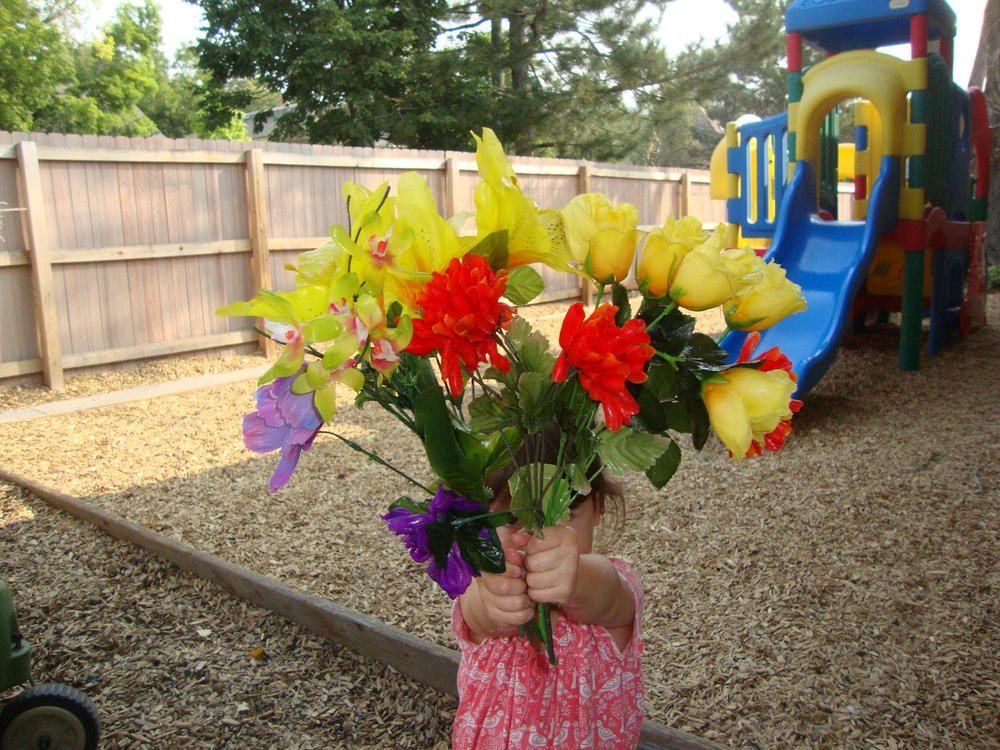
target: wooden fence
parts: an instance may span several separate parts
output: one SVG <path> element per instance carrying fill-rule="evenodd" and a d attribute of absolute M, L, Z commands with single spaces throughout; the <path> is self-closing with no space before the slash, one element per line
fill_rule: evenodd
<path fill-rule="evenodd" d="M 232 301 L 250 298 L 259 287 L 291 288 L 294 276 L 284 268 L 300 252 L 325 242 L 331 224 L 347 223 L 341 188 L 347 180 L 373 188 L 387 180 L 393 186 L 403 172 L 414 170 L 426 179 L 444 216 L 474 210 L 473 189 L 478 179 L 473 153 L 347 148 L 309 145 L 0 132 L 0 315 L 0 385 L 43 380 L 54 389 L 61 388 L 65 371 L 197 351 L 229 351 L 257 344 L 250 319 L 217 317 L 213 310 Z M 578 192 L 595 191 L 637 205 L 643 224 L 661 224 L 668 215 L 695 214 L 708 223 L 724 219 L 724 202 L 710 200 L 708 172 L 516 157 L 512 159 L 522 187 L 540 206 L 559 208 Z M 550 299 L 578 296 L 578 282 L 563 274 L 547 280 Z"/>

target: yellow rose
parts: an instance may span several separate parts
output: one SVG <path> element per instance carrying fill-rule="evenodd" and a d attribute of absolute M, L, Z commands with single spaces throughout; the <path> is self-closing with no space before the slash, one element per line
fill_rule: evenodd
<path fill-rule="evenodd" d="M 655 296 L 662 296 L 668 292 L 679 264 L 692 248 L 707 239 L 708 235 L 702 229 L 700 220 L 692 216 L 687 216 L 677 221 L 670 216 L 663 226 L 652 229 L 648 234 L 644 243 L 637 270 L 637 280 L 641 283 L 645 280 L 648 293 Z"/>
<path fill-rule="evenodd" d="M 805 310 L 807 306 L 799 285 L 787 279 L 785 270 L 775 262 L 765 264 L 762 279 L 756 283 L 742 289 L 730 300 L 724 304 L 724 312 L 727 323 L 730 327 L 737 330 L 756 331 L 771 327 L 791 314 Z"/>
<path fill-rule="evenodd" d="M 728 248 L 720 252 L 723 263 L 733 276 L 739 279 L 741 283 L 741 288 L 757 283 L 763 279 L 764 275 L 765 262 L 748 246 L 734 248 Z"/>
<path fill-rule="evenodd" d="M 562 210 L 566 239 L 574 258 L 585 267 L 589 266 L 592 277 L 603 283 L 622 281 L 628 274 L 641 233 L 636 228 L 638 221 L 638 211 L 632 204 L 624 203 L 613 205 L 606 195 L 592 193 L 577 195 Z"/>
<path fill-rule="evenodd" d="M 693 310 L 705 310 L 718 306 L 731 297 L 744 285 L 739 269 L 733 267 L 733 263 L 728 264 L 722 254 L 725 229 L 721 224 L 706 241 L 696 246 L 681 260 L 669 291 L 671 298 L 682 307 Z"/>
<path fill-rule="evenodd" d="M 612 228 L 600 229 L 591 239 L 590 248 L 590 271 L 594 279 L 606 283 L 623 281 L 628 275 L 640 234 L 639 230 L 623 231 Z"/>
<path fill-rule="evenodd" d="M 702 396 L 708 411 L 711 427 L 731 452 L 735 460 L 740 461 L 746 456 L 752 442 L 763 443 L 765 436 L 775 430 L 781 421 L 791 419 L 792 414 L 790 401 L 797 384 L 785 369 L 762 370 L 737 366 L 724 371 L 720 376 L 722 380 L 705 383 Z"/>

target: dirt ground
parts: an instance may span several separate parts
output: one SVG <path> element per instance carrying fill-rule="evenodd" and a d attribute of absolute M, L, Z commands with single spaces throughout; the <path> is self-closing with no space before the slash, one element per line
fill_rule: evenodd
<path fill-rule="evenodd" d="M 811 392 L 783 451 L 736 465 L 714 438 L 702 453 L 687 449 L 678 476 L 658 493 L 640 477 L 627 477 L 625 528 L 604 547 L 634 565 L 646 585 L 644 664 L 649 718 L 736 748 L 1000 748 L 1000 386 L 1000 294 L 989 299 L 989 325 L 908 373 L 897 370 L 898 329 L 888 324 L 847 338 L 830 371 Z M 13 587 L 26 636 L 39 642 L 40 670 L 87 691 L 104 712 L 108 747 L 432 747 L 446 743 L 453 702 L 303 632 L 78 523 L 9 485 L 0 489 L 0 561 Z M 0 426 L 0 466 L 284 582 L 451 647 L 447 598 L 423 575 L 377 517 L 406 487 L 332 438 L 318 439 L 286 489 L 269 497 L 265 485 L 277 459 L 248 453 L 240 440 L 240 421 L 251 408 L 254 383 L 247 382 L 147 401 Z M 333 428 L 419 475 L 426 474 L 419 446 L 373 405 L 356 411 L 345 393 Z M 75 396 L 157 380 L 155 364 L 139 375 L 118 372 L 69 380 Z M 171 362 L 171 378 L 260 361 L 245 356 L 230 364 L 199 358 Z M 41 388 L 0 391 L 0 409 L 27 405 L 52 398 Z M 544 305 L 527 312 L 542 327 L 555 325 L 562 313 Z"/>

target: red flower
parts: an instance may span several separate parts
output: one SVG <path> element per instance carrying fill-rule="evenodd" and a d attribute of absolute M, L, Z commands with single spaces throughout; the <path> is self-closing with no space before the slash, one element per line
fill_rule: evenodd
<path fill-rule="evenodd" d="M 441 369 L 452 396 L 457 397 L 462 391 L 462 366 L 468 372 L 473 372 L 479 364 L 488 360 L 501 371 L 508 372 L 511 363 L 497 349 L 496 330 L 507 328 L 515 312 L 514 308 L 499 301 L 506 288 L 506 278 L 496 276 L 483 257 L 474 254 L 452 259 L 444 273 L 435 272 L 416 300 L 424 317 L 414 320 L 413 336 L 406 351 L 418 355 L 426 355 L 436 351 L 441 352 Z"/>
<path fill-rule="evenodd" d="M 786 355 L 782 354 L 778 347 L 773 347 L 762 354 L 758 359 L 764 359 L 758 369 L 762 371 L 769 371 L 781 368 L 787 372 L 793 382 L 797 382 L 797 376 L 791 369 L 791 362 Z M 764 436 L 764 443 L 763 448 L 776 452 L 782 448 L 786 437 L 791 431 L 791 419 L 780 421 L 775 429 Z M 749 362 L 753 351 L 760 341 L 761 334 L 755 331 L 748 335 L 742 346 L 736 363 Z M 761 444 L 753 439 L 745 456 L 749 457 L 761 455 L 763 451 Z M 797 399 L 792 399 L 789 403 L 789 410 L 795 414 L 801 409 L 803 402 Z"/>
<path fill-rule="evenodd" d="M 641 383 L 646 380 L 645 365 L 655 352 L 641 320 L 631 319 L 621 328 L 613 323 L 618 307 L 608 304 L 601 305 L 585 321 L 582 303 L 576 303 L 568 310 L 560 332 L 559 342 L 562 349 L 553 370 L 552 377 L 555 382 L 565 381 L 571 365 L 579 371 L 580 382 L 591 397 L 602 404 L 607 428 L 617 431 L 631 416 L 639 411 L 638 405 L 625 386 L 626 382 Z"/>

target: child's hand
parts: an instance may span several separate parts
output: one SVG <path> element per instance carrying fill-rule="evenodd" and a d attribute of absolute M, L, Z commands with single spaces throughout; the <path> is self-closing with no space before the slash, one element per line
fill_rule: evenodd
<path fill-rule="evenodd" d="M 524 569 L 525 552 L 522 545 L 516 544 L 507 529 L 501 528 L 500 534 L 505 553 L 506 571 L 500 574 L 482 573 L 476 581 L 474 589 L 463 595 L 462 604 L 466 619 L 474 633 L 482 637 L 503 637 L 515 634 L 518 626 L 526 624 L 535 614 L 534 602 L 528 597 Z"/>
<path fill-rule="evenodd" d="M 533 602 L 561 604 L 571 600 L 576 591 L 580 554 L 575 530 L 565 526 L 544 527 L 542 537 L 521 532 L 512 539 L 516 543 L 523 543 L 526 555 L 525 560 L 527 595 Z"/>

